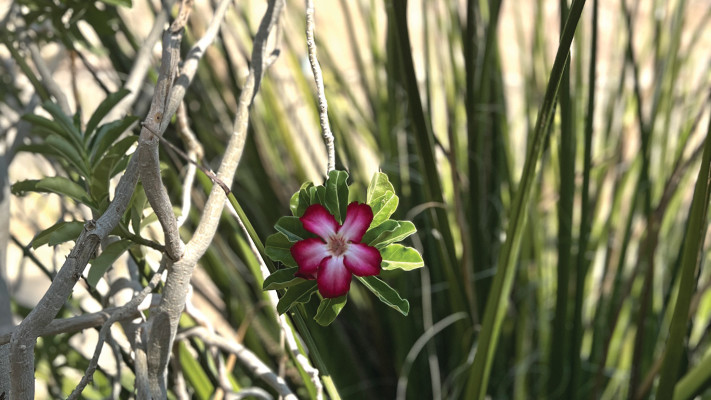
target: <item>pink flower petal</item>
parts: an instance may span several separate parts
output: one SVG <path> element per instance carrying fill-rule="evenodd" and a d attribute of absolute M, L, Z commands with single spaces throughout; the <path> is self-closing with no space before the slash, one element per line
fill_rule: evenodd
<path fill-rule="evenodd" d="M 319 236 L 325 241 L 338 230 L 338 223 L 334 217 L 328 211 L 325 207 L 319 204 L 313 204 L 307 208 L 304 214 L 300 219 L 303 225 L 306 230 Z"/>
<path fill-rule="evenodd" d="M 322 261 L 317 276 L 317 280 L 318 290 L 324 298 L 335 298 L 346 294 L 349 289 L 352 275 L 343 263 L 343 256 L 338 257 L 331 257 Z"/>
<path fill-rule="evenodd" d="M 380 265 L 382 261 L 382 257 L 380 253 L 376 248 L 360 243 L 351 243 L 344 255 L 344 263 L 347 269 L 353 274 L 359 276 L 367 276 L 378 275 L 380 272 Z"/>
<path fill-rule="evenodd" d="M 370 225 L 373 219 L 373 212 L 370 205 L 353 202 L 348 205 L 345 221 L 343 225 L 338 231 L 346 241 L 356 242 L 360 242 L 360 241 Z"/>
<path fill-rule="evenodd" d="M 330 257 L 326 244 L 319 239 L 315 238 L 309 238 L 297 242 L 291 247 L 290 251 L 299 268 L 297 274 L 297 276 L 312 280 L 318 270 L 319 266 L 324 258 Z"/>

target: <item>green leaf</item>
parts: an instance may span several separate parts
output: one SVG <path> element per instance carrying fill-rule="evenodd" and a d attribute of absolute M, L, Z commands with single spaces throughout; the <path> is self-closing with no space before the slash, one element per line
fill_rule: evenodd
<path fill-rule="evenodd" d="M 35 249 L 47 243 L 50 246 L 54 246 L 77 238 L 83 229 L 84 223 L 80 221 L 61 221 L 49 228 L 37 234 L 30 243 L 33 249 Z"/>
<path fill-rule="evenodd" d="M 338 170 L 334 170 L 329 173 L 328 178 L 325 183 L 325 201 L 323 204 L 336 218 L 341 225 L 345 219 L 348 200 L 348 188 L 347 184 L 348 172 Z"/>
<path fill-rule="evenodd" d="M 394 220 L 387 220 L 375 227 L 369 228 L 360 242 L 373 246 L 373 242 L 381 236 L 393 231 L 400 226 L 399 222 Z"/>
<path fill-rule="evenodd" d="M 128 7 L 126 8 L 131 8 L 132 6 L 132 0 L 99 0 L 102 2 L 110 5 Z"/>
<path fill-rule="evenodd" d="M 330 325 L 334 321 L 345 305 L 347 301 L 347 296 L 345 295 L 335 298 L 329 298 L 323 299 L 320 303 L 316 314 L 314 319 L 319 325 L 326 326 Z"/>
<path fill-rule="evenodd" d="M 45 141 L 46 144 L 55 148 L 58 153 L 77 169 L 77 171 L 84 177 L 88 177 L 90 174 L 83 157 L 81 153 L 80 154 L 81 148 L 74 145 L 64 138 L 55 134 L 51 134 Z"/>
<path fill-rule="evenodd" d="M 288 266 L 294 267 L 298 266 L 290 252 L 290 249 L 293 244 L 283 233 L 275 233 L 267 238 L 265 245 L 265 253 L 274 261 L 278 261 Z"/>
<path fill-rule="evenodd" d="M 419 268 L 424 266 L 424 262 L 418 251 L 413 248 L 404 246 L 399 244 L 391 244 L 381 250 L 382 259 L 382 268 L 386 270 L 399 269 L 407 271 Z"/>
<path fill-rule="evenodd" d="M 51 114 L 55 122 L 56 122 L 62 127 L 63 137 L 71 142 L 77 148 L 83 148 L 83 144 L 81 138 L 81 133 L 75 125 L 70 117 L 64 113 L 58 105 L 52 102 L 44 102 L 43 107 L 47 112 Z"/>
<path fill-rule="evenodd" d="M 46 137 L 46 132 L 50 132 L 58 134 L 61 136 L 65 135 L 63 128 L 56 122 L 41 116 L 34 114 L 26 114 L 22 116 L 23 121 L 24 120 L 31 123 L 33 126 L 41 128 L 38 133 L 42 133 L 44 131 Z"/>
<path fill-rule="evenodd" d="M 325 204 L 325 198 L 326 188 L 323 186 L 313 186 L 308 189 L 309 199 L 309 204 L 314 204 L 316 203 L 321 204 Z"/>
<path fill-rule="evenodd" d="M 87 277 L 87 281 L 91 287 L 96 287 L 96 285 L 107 270 L 126 250 L 130 248 L 134 243 L 129 240 L 123 239 L 112 243 L 107 246 L 100 255 L 91 261 L 90 262 L 91 266 Z"/>
<path fill-rule="evenodd" d="M 292 196 L 290 200 L 290 208 L 292 215 L 298 217 L 302 216 L 306 208 L 310 205 L 308 192 L 309 188 L 314 186 L 312 182 L 306 182 L 301 185 L 300 189 L 296 192 Z"/>
<path fill-rule="evenodd" d="M 364 236 L 362 242 L 380 249 L 392 243 L 398 242 L 403 240 L 417 231 L 413 223 L 409 221 L 401 221 L 387 220 L 373 229 L 372 227 Z"/>
<path fill-rule="evenodd" d="M 87 194 L 86 190 L 76 183 L 64 177 L 56 176 L 58 177 L 49 177 L 38 180 L 27 180 L 18 182 L 12 185 L 12 193 L 16 195 L 23 195 L 27 192 L 53 193 L 71 198 L 78 203 L 93 205 Z"/>
<path fill-rule="evenodd" d="M 140 235 L 141 225 L 143 217 L 143 210 L 145 209 L 147 202 L 147 198 L 141 182 L 138 182 L 131 199 L 129 204 L 130 210 L 131 225 L 135 234 Z"/>
<path fill-rule="evenodd" d="M 373 220 L 370 226 L 372 228 L 376 227 L 385 221 L 389 219 L 391 215 L 395 212 L 399 202 L 399 198 L 391 191 L 386 191 L 383 195 L 376 198 L 369 204 L 372 208 L 374 216 Z"/>
<path fill-rule="evenodd" d="M 130 128 L 133 123 L 139 119 L 136 117 L 126 117 L 126 118 L 108 123 L 101 126 L 98 130 L 95 137 L 90 143 L 90 158 L 93 165 L 103 156 L 106 151 L 126 130 Z M 136 136 L 129 136 L 129 138 L 133 138 L 137 141 Z M 128 139 L 127 137 L 122 140 Z"/>
<path fill-rule="evenodd" d="M 109 181 L 113 176 L 117 166 L 126 156 L 126 152 L 133 144 L 137 140 L 137 136 L 129 136 L 117 142 L 109 149 L 101 160 L 94 164 L 93 169 L 93 173 L 90 180 L 90 191 L 95 199 L 102 197 L 108 196 Z"/>
<path fill-rule="evenodd" d="M 96 128 L 101 121 L 110 111 L 114 106 L 130 93 L 130 91 L 122 88 L 116 92 L 108 95 L 99 105 L 92 115 L 87 123 L 85 131 L 85 139 L 91 139 Z"/>
<path fill-rule="evenodd" d="M 313 236 L 312 234 L 305 230 L 301 221 L 296 217 L 292 217 L 286 216 L 280 218 L 275 225 L 275 228 L 280 232 L 284 234 L 291 242 L 295 242 Z"/>
<path fill-rule="evenodd" d="M 389 191 L 395 192 L 393 185 L 389 181 L 388 176 L 384 173 L 380 172 L 376 172 L 373 176 L 369 185 L 367 191 L 366 203 L 372 206 L 372 200 L 380 197 Z"/>
<path fill-rule="evenodd" d="M 60 158 L 64 157 L 62 153 L 58 152 L 56 148 L 46 143 L 31 143 L 33 144 L 19 145 L 16 149 L 17 152 L 24 151 L 24 152 L 41 154 L 55 157 Z"/>
<path fill-rule="evenodd" d="M 272 273 L 264 280 L 263 285 L 263 290 L 274 290 L 283 289 L 292 286 L 305 280 L 294 275 L 298 270 L 298 267 L 289 267 L 291 268 L 280 269 Z"/>
<path fill-rule="evenodd" d="M 307 303 L 311 296 L 317 289 L 317 283 L 313 280 L 308 280 L 302 283 L 289 287 L 283 297 L 279 301 L 277 305 L 277 310 L 280 315 L 288 311 L 291 307 L 297 303 Z"/>
<path fill-rule="evenodd" d="M 367 276 L 365 277 L 357 277 L 363 285 L 364 285 L 384 303 L 400 312 L 403 315 L 407 316 L 409 312 L 409 302 L 405 299 L 401 298 L 397 291 L 386 283 L 375 276 Z"/>

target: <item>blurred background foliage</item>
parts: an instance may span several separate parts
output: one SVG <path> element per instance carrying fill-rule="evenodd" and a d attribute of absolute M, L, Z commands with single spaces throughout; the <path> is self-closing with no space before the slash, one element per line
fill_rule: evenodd
<path fill-rule="evenodd" d="M 316 38 L 337 149 L 337 167 L 350 171 L 352 196 L 361 201 L 373 172 L 387 172 L 401 200 L 395 219 L 412 219 L 419 233 L 408 242 L 423 254 L 426 267 L 410 274 L 386 271 L 382 277 L 411 302 L 409 317 L 383 306 L 356 282 L 338 320 L 328 328 L 306 321 L 320 354 L 342 398 L 465 398 L 483 328 L 498 337 L 486 391 L 493 399 L 655 398 L 661 374 L 670 374 L 676 384 L 675 398 L 708 397 L 710 378 L 711 275 L 706 265 L 705 212 L 701 231 L 687 236 L 692 196 L 709 127 L 711 4 L 702 0 L 657 1 L 588 0 L 578 25 L 567 70 L 563 71 L 552 123 L 545 126 L 545 141 L 527 204 L 511 293 L 492 287 L 531 139 L 546 92 L 563 25 L 571 6 L 565 1 L 338 1 L 316 3 Z M 30 42 L 39 45 L 57 79 L 66 84 L 72 108 L 87 120 L 100 100 L 119 89 L 160 4 L 138 0 L 93 2 L 21 0 L 14 20 L 4 19 L 1 103 L 20 114 L 34 111 L 39 101 L 31 95 L 34 67 L 24 51 Z M 327 156 L 319 133 L 315 89 L 306 57 L 303 3 L 288 1 L 279 36 L 269 43 L 279 49 L 279 58 L 268 72 L 253 106 L 246 148 L 232 190 L 263 241 L 279 217 L 289 214 L 289 197 L 304 181 L 324 182 Z M 279 328 L 265 298 L 258 263 L 235 220 L 227 214 L 194 279 L 194 300 L 217 328 L 231 332 L 270 366 L 283 372 L 300 397 L 313 396 L 280 345 Z M 263 1 L 238 1 L 230 11 L 214 45 L 210 47 L 186 96 L 189 123 L 204 148 L 204 163 L 216 169 L 230 133 L 236 103 L 247 69 L 253 36 L 265 5 Z M 37 349 L 37 375 L 53 397 L 65 397 L 87 364 L 86 354 L 69 334 L 43 338 Z M 35 233 L 59 220 L 88 219 L 90 212 L 65 198 L 42 222 L 27 222 L 28 215 L 14 211 L 10 230 L 16 251 L 8 264 L 27 270 L 41 266 L 51 277 L 54 254 L 38 258 L 26 247 Z M 195 340 L 181 342 L 177 351 L 185 377 L 196 398 L 211 398 L 220 383 L 206 347 Z M 186 240 L 197 223 L 211 182 L 201 173 L 195 188 L 182 187 L 186 162 L 164 146 L 164 181 L 177 209 L 184 190 L 191 190 L 192 207 L 182 231 Z M 131 393 L 131 370 L 119 376 L 103 366 L 86 397 L 107 397 L 111 385 L 123 384 L 122 396 Z M 197 1 L 183 42 L 184 50 L 203 35 L 215 2 Z M 684 325 L 683 350 L 678 368 L 663 362 L 671 324 Z M 699 265 L 691 281 L 681 279 L 684 242 L 700 244 Z M 505 299 L 500 331 L 482 325 L 487 302 Z M 231 385 L 236 388 L 261 384 L 232 361 Z M 141 117 L 146 113 L 154 82 L 147 82 L 130 114 Z M 689 321 L 671 321 L 680 295 L 690 296 Z M 151 250 L 136 246 L 129 252 L 138 265 L 145 266 Z M 74 315 L 85 307 L 76 294 L 61 316 Z M 15 300 L 12 310 L 24 316 L 32 305 Z M 140 234 L 162 240 L 155 223 Z M 165 138 L 183 147 L 175 129 L 169 128 Z M 82 87 L 72 96 L 67 81 L 79 79 Z M 10 165 L 10 181 L 18 181 L 17 158 Z M 40 137 L 29 130 L 21 141 L 27 145 Z M 40 100 L 48 100 L 40 82 L 35 87 Z M 103 295 L 89 288 L 89 294 L 99 302 Z"/>

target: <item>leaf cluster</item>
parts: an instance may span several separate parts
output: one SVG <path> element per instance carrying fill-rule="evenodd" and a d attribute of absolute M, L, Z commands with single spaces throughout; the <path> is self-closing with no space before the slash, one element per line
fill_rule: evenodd
<path fill-rule="evenodd" d="M 304 229 L 299 219 L 311 204 L 321 204 L 342 224 L 345 219 L 349 196 L 348 172 L 336 170 L 330 172 L 323 186 L 315 186 L 310 182 L 305 183 L 291 198 L 290 208 L 293 215 L 280 218 L 274 227 L 278 232 L 268 237 L 266 241 L 266 254 L 274 261 L 281 262 L 286 268 L 277 271 L 264 280 L 263 289 L 268 290 L 288 289 L 277 305 L 278 313 L 284 313 L 297 304 L 308 302 L 313 294 L 317 292 L 316 281 L 295 277 L 298 267 L 290 251 L 292 245 L 301 240 L 315 236 Z M 399 199 L 386 174 L 379 172 L 373 176 L 367 191 L 366 202 L 373 210 L 374 217 L 361 242 L 379 250 L 383 259 L 381 266 L 383 270 L 401 269 L 407 271 L 422 267 L 424 263 L 418 251 L 413 248 L 396 243 L 415 233 L 416 229 L 412 222 L 389 219 L 398 207 Z M 367 277 L 357 277 L 361 283 L 384 303 L 406 316 L 409 312 L 409 303 L 398 294 L 396 290 L 375 275 Z M 320 298 L 320 303 L 315 319 L 318 323 L 325 326 L 333 322 L 345 304 L 347 295 L 334 299 Z"/>

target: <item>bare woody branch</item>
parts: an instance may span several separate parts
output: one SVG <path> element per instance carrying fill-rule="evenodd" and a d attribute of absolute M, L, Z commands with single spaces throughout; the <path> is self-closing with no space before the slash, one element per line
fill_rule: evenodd
<path fill-rule="evenodd" d="M 148 328 L 148 348 L 157 349 L 148 355 L 149 377 L 156 380 L 150 384 L 152 389 L 165 387 L 164 379 L 170 352 L 180 316 L 183 310 L 190 283 L 189 279 L 199 259 L 205 252 L 214 237 L 223 208 L 226 196 L 224 192 L 218 185 L 214 185 L 204 208 L 201 220 L 181 259 L 169 269 L 161 302 L 156 311 L 152 313 Z M 284 0 L 270 0 L 266 11 L 255 38 L 250 71 L 239 99 L 232 135 L 226 149 L 217 176 L 223 182 L 232 182 L 238 164 L 242 154 L 246 138 L 249 115 L 249 107 L 258 88 L 258 84 L 264 71 L 264 63 L 268 37 L 272 29 L 276 25 L 284 5 Z M 163 342 L 165 329 L 169 329 L 170 335 L 168 344 Z M 154 392 L 153 396 L 161 396 L 162 392 Z"/>
<path fill-rule="evenodd" d="M 335 150 L 334 137 L 328 119 L 328 108 L 321 68 L 317 58 L 316 45 L 314 37 L 314 28 L 315 24 L 314 17 L 315 10 L 313 0 L 306 0 L 306 33 L 307 39 L 308 55 L 317 88 L 320 124 L 324 141 L 326 145 L 328 158 L 327 167 L 327 173 L 335 169 Z"/>

